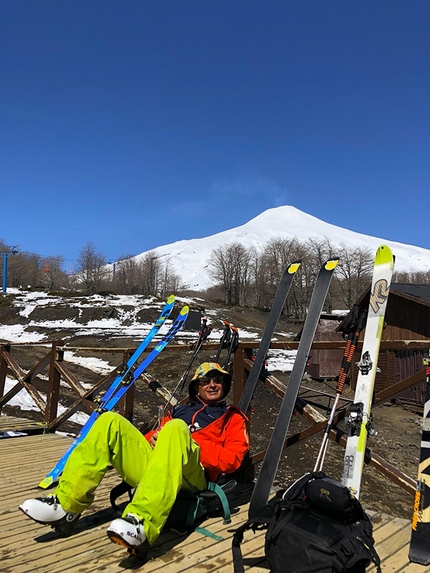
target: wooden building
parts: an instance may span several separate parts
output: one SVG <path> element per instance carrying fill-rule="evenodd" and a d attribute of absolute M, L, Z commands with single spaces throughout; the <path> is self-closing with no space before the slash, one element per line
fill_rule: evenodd
<path fill-rule="evenodd" d="M 388 300 L 385 318 L 385 325 L 382 336 L 382 341 L 393 341 L 397 340 L 410 341 L 430 340 L 430 284 L 418 284 L 392 283 Z M 427 356 L 429 352 L 415 349 L 405 350 L 382 349 L 379 354 L 378 365 L 380 372 L 376 373 L 375 391 L 378 392 L 414 374 L 423 368 L 422 357 Z M 425 385 L 424 383 L 404 392 L 404 393 L 396 398 L 399 402 L 420 405 L 424 404 Z M 370 287 L 359 301 L 366 309 L 369 303 Z M 354 363 L 351 369 L 351 384 L 354 388 L 358 370 Z M 359 338 L 363 339 L 364 331 Z"/>
<path fill-rule="evenodd" d="M 312 349 L 305 372 L 313 379 L 333 379 L 338 376 L 343 354 L 343 349 L 334 350 L 318 349 Z M 343 335 L 338 329 L 343 320 L 344 315 L 322 314 L 319 321 L 315 334 L 314 341 L 343 341 Z M 301 331 L 295 339 L 300 340 Z"/>

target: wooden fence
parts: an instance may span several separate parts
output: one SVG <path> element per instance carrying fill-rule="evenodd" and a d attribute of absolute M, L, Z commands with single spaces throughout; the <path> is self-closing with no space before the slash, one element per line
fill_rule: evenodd
<path fill-rule="evenodd" d="M 0 411 L 20 390 L 25 389 L 32 398 L 43 415 L 43 424 L 37 425 L 37 431 L 49 432 L 57 430 L 74 414 L 80 410 L 90 413 L 98 406 L 97 397 L 111 383 L 118 373 L 117 367 L 94 384 L 87 390 L 73 373 L 64 358 L 65 350 L 80 350 L 76 348 L 66 347 L 57 342 L 52 342 L 50 347 L 37 364 L 28 370 L 21 367 L 14 356 L 14 349 L 18 348 L 22 351 L 25 345 L 1 344 L 0 349 Z M 233 404 L 238 403 L 249 372 L 252 367 L 252 352 L 257 346 L 256 342 L 240 343 L 231 366 L 233 370 Z M 288 438 L 285 443 L 285 447 L 289 447 L 312 436 L 318 432 L 322 432 L 327 424 L 327 419 L 314 407 L 299 397 L 295 407 L 311 424 L 307 429 Z M 405 490 L 412 494 L 415 490 L 415 481 L 394 467 L 387 461 L 367 450 L 365 462 L 371 465 Z M 394 398 L 408 388 L 413 387 L 425 380 L 425 369 L 422 370 L 394 385 L 374 395 L 374 407 Z M 430 341 L 384 341 L 381 345 L 381 349 L 428 349 Z M 132 386 L 120 402 L 119 409 L 120 413 L 132 421 L 135 386 Z M 58 414 L 61 391 L 60 382 L 66 383 L 76 396 L 75 401 L 62 413 Z M 261 379 L 268 387 L 281 397 L 285 394 L 285 386 L 273 376 L 268 376 Z M 84 348 L 94 354 L 101 352 L 121 353 L 124 364 L 135 349 L 110 349 Z M 313 343 L 313 348 L 338 350 L 343 347 L 342 341 L 330 342 L 319 341 Z M 47 394 L 46 401 L 34 383 L 42 373 L 47 373 Z M 345 448 L 346 438 L 345 433 L 335 425 L 329 437 Z M 275 349 L 296 350 L 299 342 L 273 342 L 271 348 Z M 249 457 L 249 466 L 252 467 L 264 457 L 264 450 Z M 166 348 L 164 352 L 183 352 L 189 348 L 183 345 L 174 345 Z M 343 420 L 348 411 L 346 405 L 337 412 L 335 424 Z M 14 386 L 5 393 L 6 376 L 16 380 Z M 165 398 L 168 393 L 159 385 L 154 390 Z M 218 344 L 206 343 L 205 348 L 209 350 L 218 348 Z M 142 379 L 149 384 L 151 380 L 143 374 Z M 361 352 L 358 344 L 357 353 Z M 45 349 L 45 345 L 37 345 Z"/>

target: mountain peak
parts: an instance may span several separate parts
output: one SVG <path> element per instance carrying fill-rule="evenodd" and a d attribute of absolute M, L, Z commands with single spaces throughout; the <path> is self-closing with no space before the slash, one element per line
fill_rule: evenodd
<path fill-rule="evenodd" d="M 323 240 L 328 239 L 333 245 L 344 246 L 350 248 L 369 248 L 375 251 L 380 244 L 388 244 L 397 258 L 395 270 L 403 272 L 430 271 L 430 250 L 362 234 L 325 222 L 290 205 L 285 205 L 268 209 L 241 226 L 203 238 L 177 241 L 151 250 L 163 260 L 168 261 L 171 267 L 192 290 L 204 290 L 213 285 L 213 279 L 209 276 L 210 261 L 212 250 L 238 241 L 246 248 L 254 247 L 260 249 L 269 241 L 275 239 L 290 239 L 297 238 L 301 243 L 312 239 Z M 144 256 L 145 252 L 137 255 L 138 259 Z"/>

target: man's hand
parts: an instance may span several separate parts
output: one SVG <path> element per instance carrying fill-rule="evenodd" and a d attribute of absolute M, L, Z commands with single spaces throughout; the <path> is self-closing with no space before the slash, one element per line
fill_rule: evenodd
<path fill-rule="evenodd" d="M 154 449 L 158 436 L 158 434 L 160 430 L 159 430 L 156 432 L 150 437 L 149 442 L 150 446 Z"/>

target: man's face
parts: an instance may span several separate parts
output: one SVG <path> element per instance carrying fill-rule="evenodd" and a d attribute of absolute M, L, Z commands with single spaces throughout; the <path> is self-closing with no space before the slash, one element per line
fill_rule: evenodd
<path fill-rule="evenodd" d="M 205 404 L 212 405 L 220 401 L 224 392 L 224 387 L 223 383 L 224 379 L 223 375 L 216 371 L 208 373 L 204 378 L 200 378 L 196 387 L 196 392 L 199 397 Z"/>

